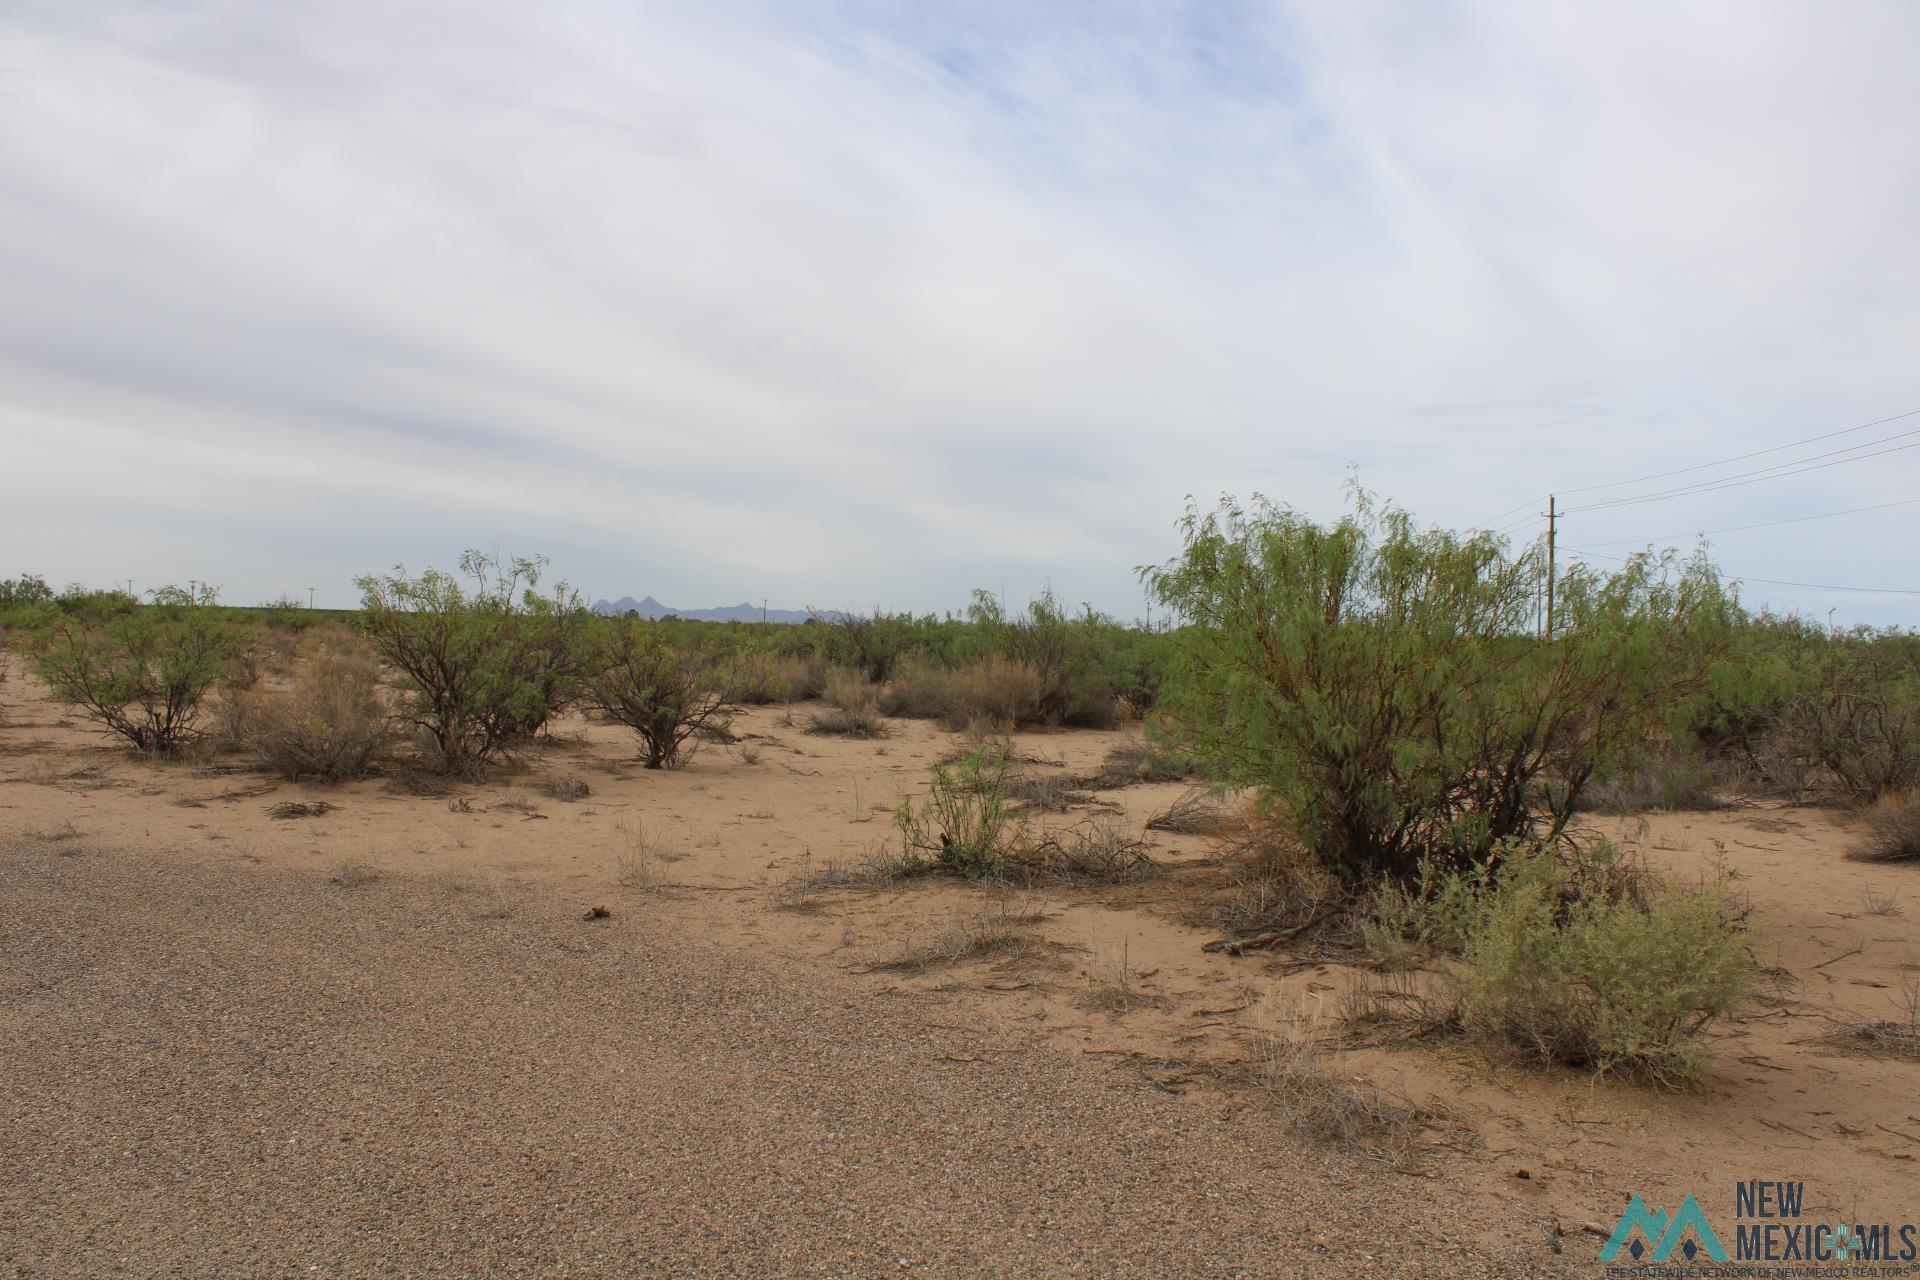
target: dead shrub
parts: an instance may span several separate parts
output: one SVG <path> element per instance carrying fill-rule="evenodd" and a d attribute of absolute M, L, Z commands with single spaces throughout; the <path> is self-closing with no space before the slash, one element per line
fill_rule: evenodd
<path fill-rule="evenodd" d="M 1184 794 L 1166 809 L 1150 818 L 1145 825 L 1147 829 L 1181 834 L 1214 835 L 1221 833 L 1227 824 L 1229 810 L 1220 800 L 1201 789 L 1196 788 Z"/>
<path fill-rule="evenodd" d="M 240 737 L 267 768 L 285 778 L 333 783 L 370 774 L 391 737 L 391 719 L 382 696 L 379 665 L 369 647 L 345 632 L 315 635 L 305 647 L 291 684 L 283 689 L 257 688 L 246 695 Z"/>
<path fill-rule="evenodd" d="M 1866 832 L 1863 841 L 1847 855 L 1854 860 L 1873 862 L 1905 862 L 1920 861 L 1920 795 L 1905 793 L 1884 798 L 1865 814 Z"/>
<path fill-rule="evenodd" d="M 1139 883 L 1160 876 L 1165 870 L 1151 857 L 1147 845 L 1115 818 L 1097 817 L 1065 831 L 1051 831 L 1025 841 L 1006 855 L 999 878 L 1026 886 L 1044 883 L 1109 885 Z"/>
<path fill-rule="evenodd" d="M 827 677 L 822 697 L 827 706 L 810 716 L 807 732 L 828 736 L 869 739 L 886 736 L 889 731 L 879 705 L 879 687 L 852 671 L 836 670 Z"/>

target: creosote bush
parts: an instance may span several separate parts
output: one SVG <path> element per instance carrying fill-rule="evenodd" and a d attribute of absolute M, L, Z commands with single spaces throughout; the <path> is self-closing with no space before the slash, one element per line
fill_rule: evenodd
<path fill-rule="evenodd" d="M 60 615 L 46 625 L 33 641 L 34 669 L 55 697 L 81 710 L 140 751 L 161 754 L 175 753 L 197 735 L 203 699 L 233 663 L 240 647 L 240 634 L 216 609 L 216 590 L 209 587 L 194 595 L 175 587 L 154 593 L 153 603 L 95 614 L 85 611 Z"/>
<path fill-rule="evenodd" d="M 267 767 L 286 778 L 336 782 L 368 775 L 391 736 L 391 716 L 382 694 L 380 665 L 365 641 L 347 632 L 322 632 L 304 642 L 290 685 L 284 689 L 254 689 L 242 695 L 239 732 L 242 743 L 253 750 Z"/>
<path fill-rule="evenodd" d="M 622 621 L 587 663 L 586 699 L 589 706 L 630 729 L 640 738 L 642 760 L 648 769 L 676 768 L 685 763 L 704 739 L 729 737 L 728 718 L 736 707 L 728 694 L 728 675 L 700 651 L 674 644 L 656 622 Z"/>

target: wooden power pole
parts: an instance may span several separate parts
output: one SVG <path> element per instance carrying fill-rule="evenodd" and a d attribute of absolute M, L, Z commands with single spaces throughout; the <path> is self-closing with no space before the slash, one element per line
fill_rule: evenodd
<path fill-rule="evenodd" d="M 1555 495 L 1549 495 L 1547 545 L 1547 566 L 1545 632 L 1546 638 L 1551 641 L 1554 631 L 1555 577 L 1556 563 L 1557 508 Z"/>

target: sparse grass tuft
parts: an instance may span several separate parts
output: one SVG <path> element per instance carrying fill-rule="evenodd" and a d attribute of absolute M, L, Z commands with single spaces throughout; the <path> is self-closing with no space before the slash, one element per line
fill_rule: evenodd
<path fill-rule="evenodd" d="M 1277 1103 L 1282 1116 L 1296 1136 L 1312 1142 L 1325 1143 L 1401 1166 L 1420 1153 L 1422 1133 L 1431 1125 L 1446 1118 L 1445 1112 L 1337 1075 L 1320 1045 L 1312 1037 L 1295 1033 L 1273 1033 L 1258 1039 L 1253 1082 Z"/>
<path fill-rule="evenodd" d="M 1088 988 L 1079 1001 L 1082 1007 L 1104 1012 L 1113 1017 L 1120 1017 L 1142 1008 L 1164 1008 L 1168 1002 L 1164 996 L 1148 991 L 1140 985 L 1159 970 L 1138 971 L 1131 965 L 1130 948 L 1124 945 L 1120 954 L 1095 963 L 1088 973 Z"/>
<path fill-rule="evenodd" d="M 347 860 L 336 864 L 328 876 L 329 882 L 343 888 L 351 888 L 363 886 L 379 879 L 382 873 L 369 863 Z"/>
<path fill-rule="evenodd" d="M 631 828 L 621 825 L 618 830 L 623 839 L 623 847 L 615 854 L 614 875 L 617 884 L 629 890 L 642 893 L 658 891 L 662 886 L 666 865 L 680 856 L 668 840 L 648 830 L 644 823 L 636 822 Z"/>
<path fill-rule="evenodd" d="M 799 871 L 777 888 L 776 901 L 781 908 L 796 911 L 817 910 L 819 898 L 830 893 L 869 891 L 924 873 L 927 869 L 924 863 L 907 861 L 882 846 L 857 859 L 833 859 L 815 868 L 810 853 Z"/>
<path fill-rule="evenodd" d="M 1920 1060 L 1920 974 L 1904 977 L 1897 1016 L 1891 1019 L 1843 1021 L 1834 1031 L 1820 1038 L 1823 1042 L 1838 1048 L 1868 1056 Z"/>
<path fill-rule="evenodd" d="M 1038 946 L 1027 931 L 1041 916 L 1039 909 L 1014 907 L 1004 902 L 970 920 L 956 920 L 903 947 L 895 956 L 869 965 L 869 971 L 917 973 L 974 959 L 1007 958 L 1037 952 Z"/>

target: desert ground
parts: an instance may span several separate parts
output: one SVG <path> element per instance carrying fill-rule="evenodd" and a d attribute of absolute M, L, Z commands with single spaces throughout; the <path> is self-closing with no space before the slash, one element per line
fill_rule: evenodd
<path fill-rule="evenodd" d="M 804 733 L 806 707 L 753 709 L 679 771 L 639 769 L 626 731 L 572 717 L 495 778 L 434 787 L 390 776 L 328 788 L 283 783 L 230 760 L 156 762 L 131 755 L 42 693 L 17 665 L 0 692 L 0 1259 L 11 1276 L 180 1275 L 1512 1275 L 1593 1273 L 1601 1240 L 1630 1194 L 1727 1213 L 1739 1179 L 1804 1179 L 1813 1218 L 1907 1221 L 1920 1160 L 1920 1064 L 1850 1053 L 1827 1034 L 1849 1020 L 1890 1018 L 1920 970 L 1920 868 L 1846 862 L 1851 818 L 1840 811 L 1736 800 L 1722 810 L 1590 820 L 1670 875 L 1731 871 L 1765 937 L 1763 994 L 1717 1038 L 1706 1084 L 1683 1092 L 1539 1067 L 1452 1038 L 1343 1036 L 1341 1003 L 1383 975 L 1308 952 L 1208 953 L 1207 905 L 1233 886 L 1210 838 L 1144 828 L 1188 790 L 1178 782 L 1105 789 L 1035 823 L 1111 822 L 1144 839 L 1165 873 L 1132 885 L 995 887 L 930 878 L 833 887 L 831 875 L 896 841 L 889 814 L 957 740 L 926 721 L 893 721 L 887 738 L 847 741 Z M 1319 1041 L 1326 1070 L 1408 1104 L 1423 1117 L 1387 1139 L 1319 1140 L 1299 1132 L 1257 1068 L 1272 1040 Z M 1019 734 L 1026 768 L 1068 776 L 1091 772 L 1137 729 Z"/>

